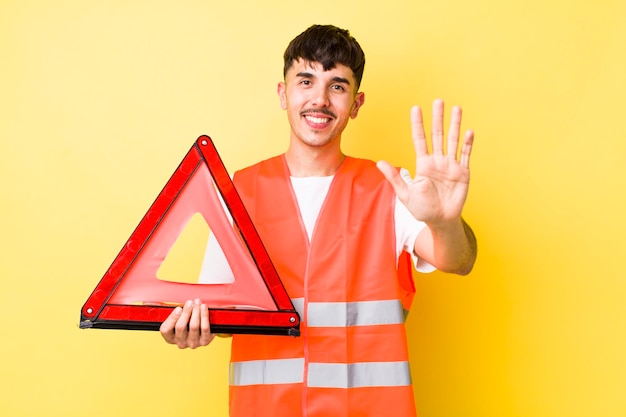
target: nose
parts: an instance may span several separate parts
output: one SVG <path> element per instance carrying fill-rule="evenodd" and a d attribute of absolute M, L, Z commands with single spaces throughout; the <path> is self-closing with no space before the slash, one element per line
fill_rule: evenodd
<path fill-rule="evenodd" d="M 316 107 L 329 107 L 329 98 L 328 91 L 326 87 L 322 85 L 317 85 L 312 89 L 311 104 Z"/>

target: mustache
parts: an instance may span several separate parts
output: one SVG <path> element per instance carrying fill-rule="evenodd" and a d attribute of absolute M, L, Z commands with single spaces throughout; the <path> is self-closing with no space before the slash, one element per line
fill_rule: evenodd
<path fill-rule="evenodd" d="M 323 114 L 329 116 L 333 118 L 337 118 L 335 114 L 329 110 L 324 108 L 320 108 L 318 109 L 307 109 L 300 112 L 300 115 L 303 116 L 307 114 Z"/>

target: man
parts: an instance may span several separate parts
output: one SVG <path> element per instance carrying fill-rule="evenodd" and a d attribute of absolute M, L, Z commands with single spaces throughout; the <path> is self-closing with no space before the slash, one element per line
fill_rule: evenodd
<path fill-rule="evenodd" d="M 232 416 L 415 416 L 415 409 L 409 371 L 404 318 L 412 283 L 399 259 L 403 251 L 411 252 L 418 270 L 438 270 L 465 275 L 471 271 L 476 257 L 476 240 L 461 216 L 469 185 L 469 159 L 474 134 L 469 130 L 460 141 L 461 108 L 453 108 L 445 153 L 443 147 L 443 102 L 437 99 L 433 105 L 432 154 L 428 149 L 419 107 L 412 108 L 411 119 L 417 161 L 416 178 L 406 180 L 388 162 L 374 162 L 348 157 L 341 152 L 341 135 L 350 119 L 356 118 L 366 96 L 359 89 L 365 61 L 363 51 L 348 31 L 331 26 L 312 26 L 292 41 L 285 52 L 284 82 L 277 84 L 281 107 L 286 111 L 291 128 L 289 146 L 285 154 L 267 160 L 236 173 L 233 179 L 287 290 L 302 318 L 300 337 L 233 335 L 230 386 L 230 411 Z M 182 348 L 208 345 L 212 339 L 207 307 L 198 299 L 176 309 L 160 328 L 165 340 Z"/>

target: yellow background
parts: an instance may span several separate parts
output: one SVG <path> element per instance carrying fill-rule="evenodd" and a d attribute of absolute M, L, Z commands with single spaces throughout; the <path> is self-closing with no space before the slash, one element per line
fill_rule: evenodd
<path fill-rule="evenodd" d="M 575 417 L 626 415 L 626 356 L 624 247 L 626 196 L 626 4 L 623 0 L 429 1 L 194 1 L 0 1 L 0 239 L 1 374 L 0 414 L 8 416 L 227 416 L 227 341 L 221 340 L 210 348 L 184 352 L 163 343 L 157 333 L 78 329 L 79 309 L 198 134 L 212 135 L 230 172 L 284 150 L 289 129 L 274 90 L 282 75 L 282 52 L 290 39 L 312 23 L 330 23 L 349 28 L 365 49 L 368 61 L 362 88 L 367 102 L 345 135 L 345 151 L 358 156 L 384 159 L 414 169 L 408 111 L 413 102 L 428 107 L 436 96 L 465 107 L 465 125 L 478 132 L 472 159 L 472 184 L 465 214 L 478 236 L 480 247 L 476 269 L 465 279 L 438 273 L 418 277 L 416 303 L 409 320 L 413 375 L 418 407 L 421 417 Z"/>

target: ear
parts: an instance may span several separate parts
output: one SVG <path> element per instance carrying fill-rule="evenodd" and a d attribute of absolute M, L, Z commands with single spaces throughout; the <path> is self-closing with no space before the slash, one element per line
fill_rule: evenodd
<path fill-rule="evenodd" d="M 358 113 L 359 110 L 364 103 L 365 99 L 365 94 L 362 92 L 358 92 L 355 97 L 350 115 L 351 118 L 354 119 L 357 117 Z"/>
<path fill-rule="evenodd" d="M 277 87 L 277 91 L 280 101 L 280 105 L 283 110 L 286 110 L 287 108 L 286 90 L 286 86 L 284 82 L 279 82 Z"/>

